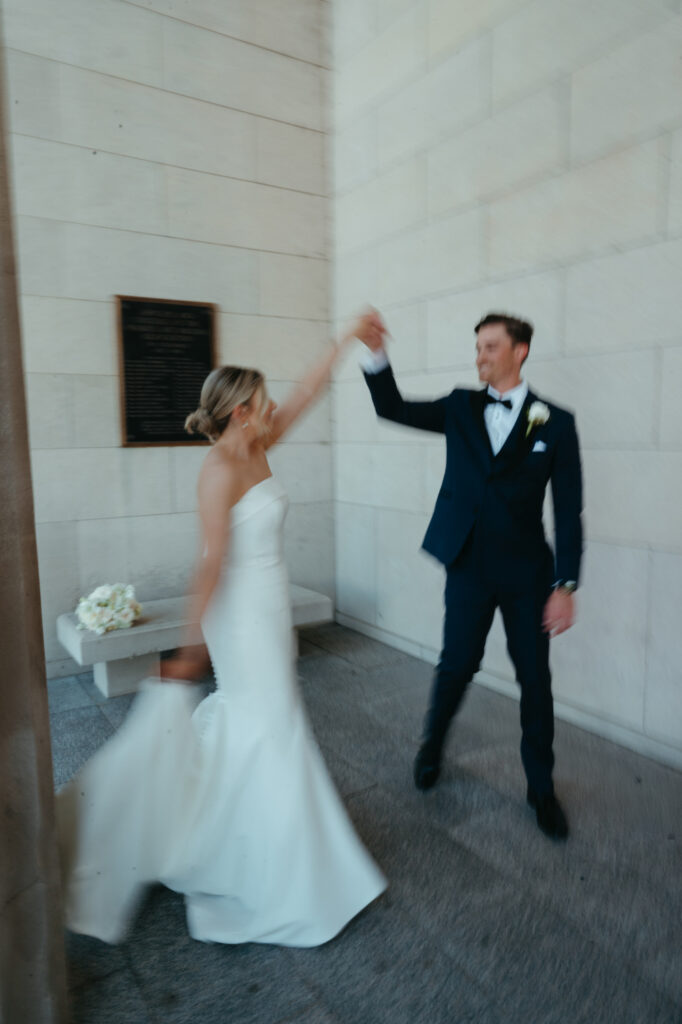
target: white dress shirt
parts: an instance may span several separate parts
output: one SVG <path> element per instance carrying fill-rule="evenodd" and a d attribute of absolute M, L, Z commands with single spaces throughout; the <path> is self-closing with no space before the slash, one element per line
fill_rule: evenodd
<path fill-rule="evenodd" d="M 485 405 L 484 415 L 486 426 L 493 452 L 497 455 L 509 436 L 517 420 L 528 393 L 528 385 L 524 380 L 519 385 L 503 394 L 489 385 L 487 391 L 494 398 L 503 398 L 512 402 L 511 410 L 498 403 Z"/>
<path fill-rule="evenodd" d="M 486 406 L 484 413 L 485 422 L 493 452 L 497 455 L 505 443 L 517 420 L 528 393 L 528 384 L 523 380 L 518 386 L 503 395 L 491 386 L 487 389 L 491 397 L 509 399 L 512 403 L 512 408 L 508 410 L 505 406 L 498 404 L 490 404 Z M 390 364 L 385 350 L 381 349 L 377 351 L 366 349 L 361 355 L 361 367 L 366 373 L 371 374 L 379 373 Z"/>

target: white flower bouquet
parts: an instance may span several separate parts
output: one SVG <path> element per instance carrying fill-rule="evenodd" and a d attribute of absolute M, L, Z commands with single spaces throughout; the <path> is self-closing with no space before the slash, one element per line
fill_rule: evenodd
<path fill-rule="evenodd" d="M 99 586 L 87 597 L 81 597 L 76 609 L 80 629 L 89 629 L 100 635 L 116 629 L 130 628 L 141 614 L 142 607 L 135 599 L 134 586 L 117 583 Z"/>

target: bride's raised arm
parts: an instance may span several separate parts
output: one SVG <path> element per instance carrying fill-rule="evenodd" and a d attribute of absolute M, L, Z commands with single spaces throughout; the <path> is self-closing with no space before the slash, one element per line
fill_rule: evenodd
<path fill-rule="evenodd" d="M 356 339 L 368 343 L 381 339 L 385 333 L 385 328 L 378 314 L 372 310 L 357 318 L 341 336 L 337 342 L 333 342 L 322 360 L 312 367 L 281 405 L 275 409 L 270 420 L 270 432 L 265 447 L 269 447 L 279 441 L 307 409 L 321 396 L 329 382 L 332 369 L 347 347 Z"/>

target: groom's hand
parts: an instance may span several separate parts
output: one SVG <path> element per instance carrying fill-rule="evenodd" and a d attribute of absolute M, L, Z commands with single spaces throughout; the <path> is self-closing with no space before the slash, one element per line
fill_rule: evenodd
<path fill-rule="evenodd" d="M 350 329 L 350 334 L 361 341 L 372 351 L 378 351 L 383 348 L 387 331 L 384 323 L 377 310 L 371 309 L 356 319 Z"/>
<path fill-rule="evenodd" d="M 546 603 L 543 618 L 543 629 L 552 637 L 556 636 L 570 628 L 575 623 L 575 596 L 559 587 L 552 592 Z"/>

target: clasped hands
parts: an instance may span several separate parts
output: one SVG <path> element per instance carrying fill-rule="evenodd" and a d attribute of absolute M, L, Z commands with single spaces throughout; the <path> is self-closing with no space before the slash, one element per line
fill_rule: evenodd
<path fill-rule="evenodd" d="M 377 351 L 383 348 L 387 330 L 385 325 L 378 311 L 374 309 L 369 309 L 355 320 L 341 338 L 341 344 L 347 343 L 357 338 L 372 351 Z"/>

